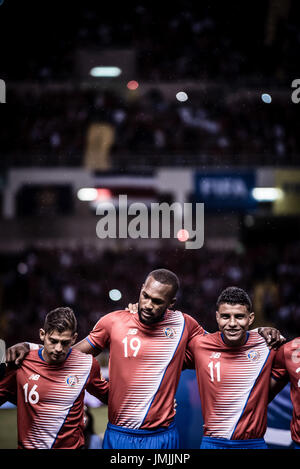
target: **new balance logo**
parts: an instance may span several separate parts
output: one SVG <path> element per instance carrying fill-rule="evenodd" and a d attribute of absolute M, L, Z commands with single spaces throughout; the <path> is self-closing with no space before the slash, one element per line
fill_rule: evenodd
<path fill-rule="evenodd" d="M 37 381 L 40 377 L 40 375 L 38 374 L 32 374 L 29 378 L 29 380 L 32 380 Z"/>
<path fill-rule="evenodd" d="M 220 352 L 213 352 L 210 357 L 211 358 L 215 358 L 216 359 L 220 358 L 221 354 Z"/>
<path fill-rule="evenodd" d="M 133 335 L 137 334 L 138 330 L 136 329 L 129 329 L 127 335 Z"/>

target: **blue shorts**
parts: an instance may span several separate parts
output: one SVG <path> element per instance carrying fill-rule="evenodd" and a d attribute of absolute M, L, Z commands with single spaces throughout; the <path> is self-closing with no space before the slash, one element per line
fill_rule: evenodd
<path fill-rule="evenodd" d="M 298 449 L 299 451 L 300 447 L 300 444 L 293 441 L 293 449 Z"/>
<path fill-rule="evenodd" d="M 237 440 L 229 440 L 221 438 L 217 438 L 207 437 L 203 436 L 201 444 L 200 449 L 268 449 L 267 445 L 263 438 L 259 439 Z"/>
<path fill-rule="evenodd" d="M 134 429 L 118 426 L 108 423 L 103 442 L 103 449 L 179 449 L 179 435 L 174 421 L 166 428 L 162 427 L 154 430 Z"/>

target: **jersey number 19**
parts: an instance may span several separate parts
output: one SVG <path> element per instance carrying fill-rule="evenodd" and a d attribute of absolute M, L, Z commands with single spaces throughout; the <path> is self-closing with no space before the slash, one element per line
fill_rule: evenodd
<path fill-rule="evenodd" d="M 140 339 L 136 337 L 131 339 L 128 345 L 128 337 L 125 337 L 122 341 L 122 342 L 124 345 L 124 357 L 128 358 L 128 346 L 129 344 L 129 349 L 133 351 L 133 357 L 136 357 L 139 351 L 141 344 L 141 343 Z"/>

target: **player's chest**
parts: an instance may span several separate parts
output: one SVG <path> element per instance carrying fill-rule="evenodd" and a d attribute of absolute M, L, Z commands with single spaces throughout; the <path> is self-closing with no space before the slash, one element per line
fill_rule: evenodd
<path fill-rule="evenodd" d="M 183 324 L 168 324 L 153 328 L 151 331 L 138 327 L 134 323 L 121 328 L 115 328 L 112 334 L 110 351 L 111 355 L 120 359 L 141 359 L 145 360 L 150 359 L 168 358 L 176 353 L 179 353 L 184 350 L 186 341 L 184 333 L 184 328 Z"/>
<path fill-rule="evenodd" d="M 254 380 L 257 378 L 265 363 L 268 355 L 268 350 L 258 350 L 254 349 L 242 350 L 235 354 L 229 353 L 225 350 L 216 350 L 212 349 L 200 352 L 200 358 L 197 362 L 197 370 L 201 380 L 205 384 L 209 384 L 215 386 L 221 386 L 230 383 L 241 383 L 247 380 Z"/>
<path fill-rule="evenodd" d="M 78 396 L 84 384 L 87 377 L 68 369 L 56 371 L 52 370 L 45 373 L 43 369 L 27 369 L 20 373 L 18 379 L 18 398 L 26 404 L 33 406 L 38 404 L 57 405 L 67 406 L 71 405 Z"/>

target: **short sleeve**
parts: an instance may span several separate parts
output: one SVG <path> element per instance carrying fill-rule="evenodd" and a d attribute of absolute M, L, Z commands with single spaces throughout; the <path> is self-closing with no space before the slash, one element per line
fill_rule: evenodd
<path fill-rule="evenodd" d="M 188 339 L 185 354 L 183 369 L 189 368 L 190 369 L 195 369 L 193 350 L 193 345 L 196 340 L 197 337 L 202 336 L 206 334 L 206 332 L 203 328 L 195 319 L 190 316 L 186 316 L 186 321 L 188 329 Z"/>
<path fill-rule="evenodd" d="M 279 380 L 287 377 L 288 373 L 286 366 L 285 355 L 285 345 L 282 345 L 275 354 L 275 359 L 274 357 L 273 364 L 271 374 L 272 376 L 275 380 Z"/>
<path fill-rule="evenodd" d="M 8 368 L 4 377 L 0 382 L 0 405 L 8 401 L 15 403 L 16 403 L 17 393 L 17 369 L 12 368 Z"/>
<path fill-rule="evenodd" d="M 110 319 L 110 313 L 100 319 L 86 338 L 87 341 L 95 348 L 99 349 L 100 351 L 105 348 L 109 347 L 110 341 L 110 326 L 111 328 Z"/>
<path fill-rule="evenodd" d="M 99 364 L 95 358 L 93 358 L 92 366 L 89 378 L 87 384 L 86 388 L 88 392 L 106 404 L 108 400 L 108 395 L 109 385 L 107 381 L 103 378 Z"/>

